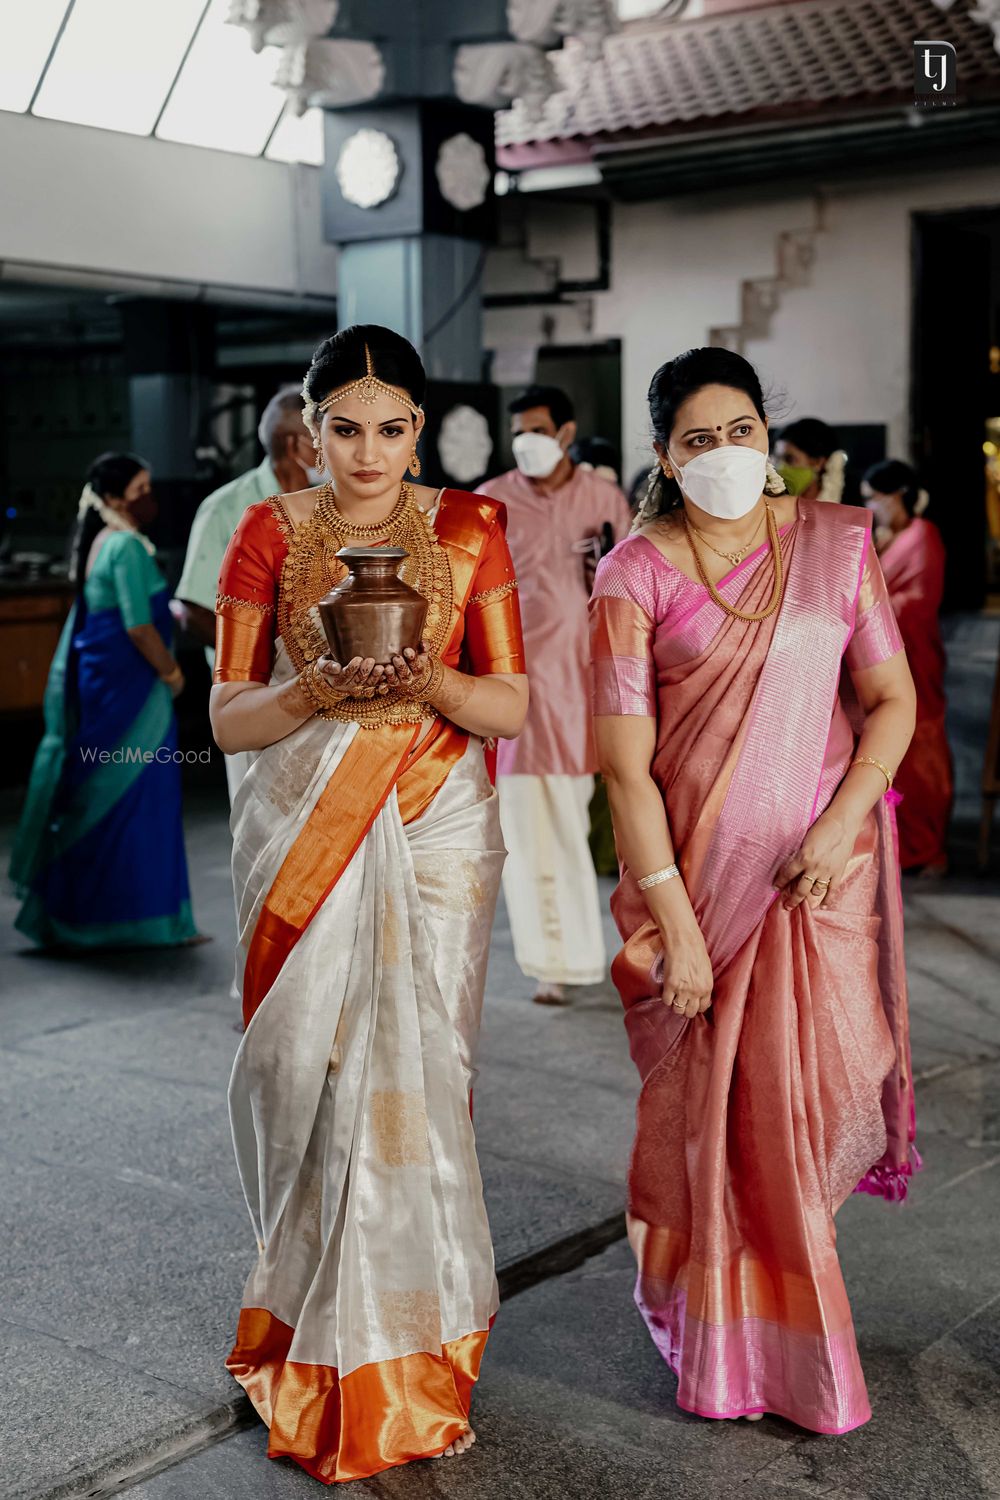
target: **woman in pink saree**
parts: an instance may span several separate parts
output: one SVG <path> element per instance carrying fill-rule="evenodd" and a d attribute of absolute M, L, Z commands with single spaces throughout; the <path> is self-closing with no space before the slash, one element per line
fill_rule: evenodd
<path fill-rule="evenodd" d="M 866 473 L 862 488 L 866 504 L 873 513 L 876 543 L 885 580 L 914 681 L 917 705 L 915 733 L 894 783 L 902 799 L 897 811 L 901 869 L 936 877 L 948 870 L 947 838 L 954 788 L 952 760 L 946 732 L 946 705 L 944 687 L 946 661 L 939 620 L 945 573 L 945 550 L 938 527 L 920 515 L 928 496 L 919 490 L 915 470 L 897 459 L 876 464 Z"/>
<path fill-rule="evenodd" d="M 868 1420 L 870 1409 L 835 1244 L 834 1213 L 857 1187 L 899 1199 L 916 1161 L 898 872 L 889 786 L 913 730 L 913 688 L 862 510 L 793 499 L 767 464 L 767 427 L 759 381 L 746 360 L 723 349 L 702 349 L 681 356 L 656 372 L 649 393 L 658 462 L 634 532 L 600 564 L 591 608 L 597 747 L 609 791 L 622 869 L 612 908 L 624 943 L 611 971 L 623 1002 L 631 1051 L 642 1081 L 629 1183 L 628 1223 L 639 1271 L 635 1297 L 660 1352 L 677 1374 L 679 1406 L 709 1418 L 778 1414 L 818 1433 L 842 1433 Z"/>

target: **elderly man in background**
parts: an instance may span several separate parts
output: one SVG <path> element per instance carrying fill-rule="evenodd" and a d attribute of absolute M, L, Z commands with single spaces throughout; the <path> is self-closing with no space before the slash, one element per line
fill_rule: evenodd
<path fill-rule="evenodd" d="M 606 959 L 597 881 L 588 843 L 589 809 L 597 766 L 590 712 L 588 602 L 595 556 L 628 533 L 631 517 L 623 491 L 592 469 L 575 465 L 568 453 L 577 431 L 571 399 L 556 387 L 532 386 L 509 405 L 516 468 L 480 486 L 480 491 L 505 503 L 508 514 L 507 538 L 517 574 L 531 697 L 527 721 L 519 739 L 500 743 L 497 766 L 501 819 L 509 854 L 504 868 L 503 886 L 517 961 L 523 972 L 537 981 L 535 1001 L 548 1004 L 568 1003 L 567 987 L 599 982 L 606 976 Z"/>
<path fill-rule="evenodd" d="M 180 625 L 204 645 L 210 671 L 214 670 L 215 606 L 219 573 L 224 553 L 243 511 L 250 505 L 276 494 L 296 491 L 321 481 L 312 464 L 316 456 L 312 438 L 303 421 L 301 388 L 289 384 L 281 388 L 266 405 L 257 430 L 266 457 L 259 465 L 209 494 L 200 505 L 193 521 L 182 574 L 170 609 Z M 251 761 L 248 753 L 242 752 L 224 757 L 231 803 Z"/>

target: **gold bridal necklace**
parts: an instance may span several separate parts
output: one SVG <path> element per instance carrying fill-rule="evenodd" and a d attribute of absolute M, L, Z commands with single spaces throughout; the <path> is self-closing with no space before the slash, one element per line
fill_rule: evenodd
<path fill-rule="evenodd" d="M 773 614 L 780 604 L 783 584 L 783 562 L 777 522 L 772 507 L 765 502 L 765 516 L 769 541 L 774 562 L 774 583 L 771 600 L 762 611 L 754 612 L 741 611 L 722 597 L 708 575 L 694 540 L 693 533 L 696 529 L 688 519 L 686 509 L 682 513 L 686 535 L 700 579 L 716 604 L 731 616 L 750 623 L 760 622 Z M 731 554 L 718 554 L 730 560 Z"/>

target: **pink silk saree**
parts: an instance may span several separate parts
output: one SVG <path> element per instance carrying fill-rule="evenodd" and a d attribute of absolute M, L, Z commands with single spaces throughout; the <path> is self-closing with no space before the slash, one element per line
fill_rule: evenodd
<path fill-rule="evenodd" d="M 842 1433 L 868 1420 L 870 1410 L 835 1245 L 834 1212 L 855 1188 L 900 1199 L 915 1164 L 901 908 L 893 810 L 889 797 L 866 819 L 842 885 L 826 909 L 786 911 L 773 886 L 775 872 L 831 800 L 857 744 L 849 672 L 893 657 L 902 648 L 862 510 L 800 501 L 798 519 L 781 533 L 787 580 L 781 609 L 765 622 L 747 623 L 728 615 L 641 536 L 620 544 L 600 565 L 591 608 L 595 714 L 655 716 L 658 740 L 650 772 L 663 794 L 678 859 L 713 962 L 713 1007 L 693 1022 L 676 1016 L 661 1001 L 662 952 L 659 934 L 627 867 L 611 904 L 624 945 L 612 968 L 641 1085 L 629 1182 L 629 1235 L 638 1260 L 637 1302 L 660 1352 L 678 1375 L 678 1404 L 705 1417 L 727 1417 L 768 1410 L 818 1432 Z M 750 556 L 719 585 L 723 598 L 749 612 L 762 608 L 771 594 L 774 564 L 766 546 Z"/>
<path fill-rule="evenodd" d="M 903 870 L 947 865 L 947 833 L 953 797 L 953 766 L 946 732 L 944 682 L 946 663 L 938 616 L 944 587 L 945 550 L 937 527 L 918 517 L 896 536 L 881 555 L 881 565 L 917 692 L 917 721 L 913 739 L 894 782 L 902 800 L 898 810 L 900 861 Z"/>

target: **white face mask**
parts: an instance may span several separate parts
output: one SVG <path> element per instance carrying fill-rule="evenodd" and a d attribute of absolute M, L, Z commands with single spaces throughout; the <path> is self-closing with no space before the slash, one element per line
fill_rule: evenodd
<path fill-rule="evenodd" d="M 529 478 L 544 478 L 552 474 L 564 455 L 564 450 L 556 438 L 540 433 L 528 432 L 516 434 L 512 441 L 512 449 L 518 469 Z"/>
<path fill-rule="evenodd" d="M 748 514 L 758 502 L 764 490 L 766 475 L 767 455 L 753 448 L 733 445 L 725 445 L 696 456 L 683 466 L 673 468 L 683 495 L 699 508 L 720 520 L 737 520 Z"/>

